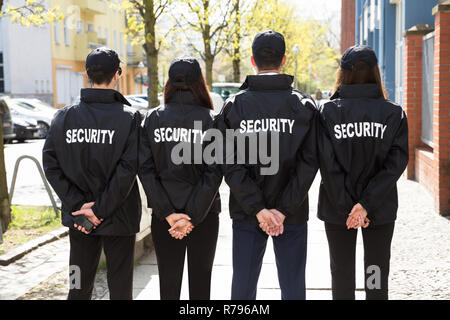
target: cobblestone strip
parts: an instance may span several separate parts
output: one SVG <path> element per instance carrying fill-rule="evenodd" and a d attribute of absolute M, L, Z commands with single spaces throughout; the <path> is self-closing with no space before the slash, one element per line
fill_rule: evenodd
<path fill-rule="evenodd" d="M 68 265 L 69 253 L 69 244 L 68 237 L 65 237 L 60 240 L 50 243 L 39 248 L 26 255 L 22 258 L 6 266 L 0 266 L 0 300 L 11 300 L 16 299 L 26 293 L 31 289 Z"/>

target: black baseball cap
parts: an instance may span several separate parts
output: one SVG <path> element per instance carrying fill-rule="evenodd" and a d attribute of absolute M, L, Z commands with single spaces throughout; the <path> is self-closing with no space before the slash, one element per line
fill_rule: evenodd
<path fill-rule="evenodd" d="M 87 57 L 86 60 L 86 71 L 92 66 L 96 65 L 101 67 L 102 71 L 107 74 L 112 73 L 118 70 L 120 66 L 120 59 L 117 53 L 113 50 L 109 48 L 105 47 L 95 48 Z"/>
<path fill-rule="evenodd" d="M 343 53 L 340 64 L 341 68 L 347 70 L 351 70 L 349 71 L 355 70 L 368 69 L 366 68 L 362 67 L 356 68 L 355 64 L 360 61 L 364 62 L 368 64 L 368 68 L 372 68 L 378 64 L 378 60 L 374 51 L 371 47 L 364 45 L 356 45 L 349 48 Z"/>
<path fill-rule="evenodd" d="M 189 86 L 193 84 L 199 80 L 202 74 L 201 68 L 199 62 L 195 58 L 188 56 L 182 56 L 173 60 L 170 66 L 169 71 L 169 81 L 175 86 Z"/>
<path fill-rule="evenodd" d="M 280 33 L 273 30 L 266 30 L 268 31 L 259 32 L 255 37 L 253 41 L 252 48 L 253 55 L 258 54 L 262 50 L 267 48 L 271 49 L 281 56 L 284 56 L 286 51 L 286 46 L 284 36 Z"/>

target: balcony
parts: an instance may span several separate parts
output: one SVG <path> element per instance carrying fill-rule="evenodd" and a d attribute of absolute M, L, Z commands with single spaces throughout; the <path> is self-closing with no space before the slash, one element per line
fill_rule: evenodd
<path fill-rule="evenodd" d="M 106 45 L 106 39 L 98 38 L 97 32 L 88 32 L 81 34 L 77 34 L 75 40 L 75 59 L 79 61 L 84 61 L 89 53 L 94 49 L 98 47 Z"/>
<path fill-rule="evenodd" d="M 144 61 L 145 57 L 144 58 L 143 48 L 141 44 L 136 44 L 138 45 L 133 45 L 129 47 L 128 46 L 127 55 L 128 60 L 127 58 L 128 65 L 136 65 L 140 63 L 138 62 Z"/>
<path fill-rule="evenodd" d="M 92 14 L 105 14 L 107 10 L 107 5 L 104 1 L 100 0 L 79 0 L 81 1 L 77 1 L 79 5 L 81 10 Z"/>

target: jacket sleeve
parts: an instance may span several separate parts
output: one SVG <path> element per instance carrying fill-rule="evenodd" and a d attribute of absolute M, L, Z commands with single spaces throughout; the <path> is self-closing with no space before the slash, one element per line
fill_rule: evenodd
<path fill-rule="evenodd" d="M 139 112 L 135 112 L 125 147 L 113 173 L 105 189 L 96 200 L 92 210 L 97 217 L 105 219 L 111 216 L 113 212 L 121 206 L 128 196 L 135 182 L 139 164 L 138 154 L 139 150 L 140 114 Z"/>
<path fill-rule="evenodd" d="M 62 202 L 71 212 L 79 210 L 86 201 L 85 201 L 83 193 L 63 172 L 56 154 L 54 143 L 54 136 L 55 124 L 58 118 L 55 118 L 52 123 L 47 135 L 43 149 L 43 166 L 46 177 L 48 181 Z"/>
<path fill-rule="evenodd" d="M 227 140 L 236 138 L 227 135 L 225 130 L 230 129 L 227 119 L 227 113 L 233 103 L 232 99 L 227 102 L 218 118 L 217 123 L 218 128 L 222 133 L 224 137 L 224 146 L 223 144 L 225 158 L 223 163 L 222 170 L 224 174 L 226 183 L 229 185 L 231 193 L 243 209 L 246 214 L 250 216 L 256 216 L 256 214 L 266 207 L 262 191 L 250 175 L 249 170 L 244 164 L 237 164 L 237 161 L 230 161 L 234 164 L 227 164 L 227 159 L 230 155 L 230 154 L 226 147 L 227 146 Z M 239 151 L 234 141 L 228 141 L 230 145 L 234 146 L 234 152 L 233 154 L 236 158 Z"/>
<path fill-rule="evenodd" d="M 151 150 L 150 141 L 148 134 L 149 119 L 148 115 L 141 130 L 140 160 L 139 178 L 142 184 L 147 197 L 155 210 L 153 212 L 159 219 L 164 220 L 166 217 L 175 212 L 175 209 L 170 200 L 166 191 L 159 180 L 157 173 L 153 155 Z"/>
<path fill-rule="evenodd" d="M 350 213 L 352 208 L 355 203 L 345 187 L 346 174 L 336 158 L 329 132 L 326 126 L 325 120 L 322 112 L 319 116 L 318 135 L 318 154 L 321 176 L 324 189 L 328 197 L 339 212 L 339 213 L 346 214 Z"/>
<path fill-rule="evenodd" d="M 218 193 L 223 176 L 219 166 L 217 165 L 213 165 L 209 166 L 206 166 L 205 170 L 200 180 L 192 190 L 189 200 L 186 205 L 186 212 L 191 218 L 191 223 L 195 226 L 199 225 L 206 217 L 209 212 Z"/>
<path fill-rule="evenodd" d="M 304 141 L 297 152 L 297 161 L 295 172 L 282 192 L 276 202 L 276 209 L 285 215 L 295 214 L 295 208 L 298 208 L 304 201 L 313 182 L 318 170 L 317 149 L 317 115 L 318 113 L 315 105 L 310 102 L 305 102 L 305 107 L 309 109 L 309 112 L 313 112 L 310 122 L 310 128 L 306 136 Z"/>
<path fill-rule="evenodd" d="M 383 204 L 385 198 L 390 193 L 406 167 L 409 159 L 408 140 L 408 129 L 407 118 L 402 110 L 402 117 L 397 131 L 387 156 L 383 164 L 383 168 L 370 180 L 363 192 L 359 202 L 369 213 L 377 209 L 379 205 Z"/>

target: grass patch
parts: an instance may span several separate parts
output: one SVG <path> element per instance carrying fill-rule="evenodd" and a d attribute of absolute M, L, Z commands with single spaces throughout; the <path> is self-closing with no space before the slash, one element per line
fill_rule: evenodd
<path fill-rule="evenodd" d="M 0 245 L 0 255 L 30 240 L 34 239 L 58 228 L 61 226 L 61 221 L 59 217 L 55 217 L 55 214 L 52 208 L 48 207 L 20 206 L 12 206 L 12 220 L 7 231 L 3 235 L 3 244 Z"/>

